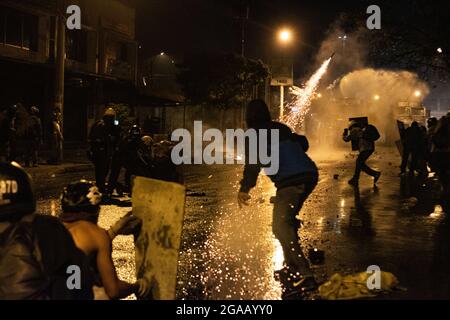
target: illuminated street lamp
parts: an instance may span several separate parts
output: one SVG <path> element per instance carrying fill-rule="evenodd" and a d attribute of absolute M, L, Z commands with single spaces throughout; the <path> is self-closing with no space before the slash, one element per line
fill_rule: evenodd
<path fill-rule="evenodd" d="M 420 90 L 416 90 L 414 93 L 415 97 L 419 98 L 419 96 L 420 98 L 422 94 Z"/>
<path fill-rule="evenodd" d="M 292 39 L 292 32 L 290 30 L 286 29 L 281 29 L 278 34 L 278 38 L 281 43 L 285 44 L 289 43 Z"/>
<path fill-rule="evenodd" d="M 439 47 L 437 50 L 437 52 L 441 54 L 443 52 L 442 48 Z"/>
<path fill-rule="evenodd" d="M 292 40 L 293 36 L 292 31 L 287 28 L 283 28 L 278 31 L 278 40 L 282 45 L 286 46 L 292 42 Z M 284 115 L 284 85 L 280 85 L 280 120 L 282 120 Z"/>

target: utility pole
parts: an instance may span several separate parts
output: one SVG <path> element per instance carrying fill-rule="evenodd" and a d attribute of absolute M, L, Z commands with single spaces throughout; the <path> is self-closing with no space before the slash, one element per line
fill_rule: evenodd
<path fill-rule="evenodd" d="M 278 120 L 283 121 L 284 113 L 284 87 L 282 84 L 280 87 L 280 119 Z"/>
<path fill-rule="evenodd" d="M 241 54 L 243 58 L 245 55 L 245 32 L 246 22 L 249 18 L 249 7 L 248 3 L 245 7 L 245 12 L 241 17 Z"/>
<path fill-rule="evenodd" d="M 65 79 L 64 75 L 65 65 L 65 28 L 64 5 L 64 0 L 57 0 L 56 17 L 56 33 L 56 53 L 55 57 L 54 90 L 54 111 L 59 110 L 62 116 L 61 119 L 61 131 L 63 126 L 64 102 L 64 83 Z"/>

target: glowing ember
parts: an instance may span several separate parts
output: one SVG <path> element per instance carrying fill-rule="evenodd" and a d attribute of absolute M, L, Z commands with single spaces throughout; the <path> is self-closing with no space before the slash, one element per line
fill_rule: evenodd
<path fill-rule="evenodd" d="M 290 91 L 294 98 L 286 107 L 287 112 L 282 121 L 283 122 L 295 130 L 301 126 L 310 108 L 312 99 L 314 97 L 319 85 L 321 79 L 326 72 L 331 61 L 331 57 L 324 61 L 320 68 L 315 72 L 307 82 L 303 88 L 293 86 Z"/>

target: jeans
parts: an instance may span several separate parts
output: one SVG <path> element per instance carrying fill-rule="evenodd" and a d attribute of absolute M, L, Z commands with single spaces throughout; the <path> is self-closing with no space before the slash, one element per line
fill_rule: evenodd
<path fill-rule="evenodd" d="M 369 157 L 373 154 L 374 150 L 367 150 L 365 151 L 361 151 L 358 156 L 356 162 L 355 172 L 353 178 L 354 180 L 358 181 L 360 176 L 361 171 L 362 171 L 369 175 L 373 177 L 375 177 L 379 172 L 376 171 L 367 166 L 366 162 Z"/>
<path fill-rule="evenodd" d="M 279 241 L 283 249 L 284 257 L 286 265 L 292 273 L 299 273 L 304 276 L 312 276 L 308 260 L 305 257 L 299 242 L 298 230 L 300 226 L 300 222 L 296 217 L 300 211 L 305 201 L 312 192 L 317 184 L 317 178 L 311 178 L 303 184 L 281 188 L 277 190 L 273 213 L 273 232 L 275 236 Z"/>

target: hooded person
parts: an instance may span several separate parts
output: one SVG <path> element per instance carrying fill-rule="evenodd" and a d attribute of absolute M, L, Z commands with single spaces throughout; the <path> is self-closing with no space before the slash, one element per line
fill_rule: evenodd
<path fill-rule="evenodd" d="M 72 236 L 76 246 L 89 257 L 91 269 L 94 276 L 94 287 L 95 299 L 121 299 L 135 293 L 138 297 L 145 297 L 149 294 L 150 286 L 147 280 L 141 279 L 134 283 L 128 283 L 119 279 L 112 258 L 112 240 L 111 233 L 101 228 L 97 225 L 100 209 L 100 204 L 102 195 L 95 184 L 84 180 L 81 180 L 70 184 L 65 188 L 61 198 L 61 203 L 62 211 L 59 217 Z"/>
<path fill-rule="evenodd" d="M 273 233 L 282 246 L 285 260 L 283 269 L 275 273 L 286 286 L 282 297 L 287 299 L 301 295 L 306 291 L 317 289 L 317 284 L 311 271 L 309 263 L 302 250 L 298 233 L 300 222 L 296 217 L 302 208 L 303 204 L 314 189 L 318 181 L 318 170 L 315 164 L 306 153 L 308 146 L 306 137 L 295 134 L 286 125 L 271 120 L 270 112 L 265 102 L 261 100 L 254 100 L 249 103 L 246 113 L 247 128 L 257 130 L 258 134 L 258 144 L 262 137 L 259 130 L 268 130 L 267 137 L 270 137 L 273 130 L 279 134 L 279 141 L 267 141 L 268 146 L 279 146 L 278 172 L 268 175 L 277 188 L 273 213 Z M 246 147 L 246 161 L 238 195 L 238 203 L 240 207 L 247 205 L 250 198 L 249 192 L 256 184 L 259 173 L 265 167 L 259 162 L 254 164 L 247 161 L 250 157 L 250 145 Z"/>
<path fill-rule="evenodd" d="M 0 163 L 0 183 L 1 187 L 0 196 L 0 300 L 88 300 L 93 298 L 92 285 L 89 268 L 87 268 L 87 257 L 76 247 L 70 234 L 61 222 L 55 216 L 35 214 L 36 204 L 30 177 L 17 163 Z M 72 275 L 70 271 L 72 266 L 79 266 L 79 288 L 70 288 L 68 284 Z"/>

